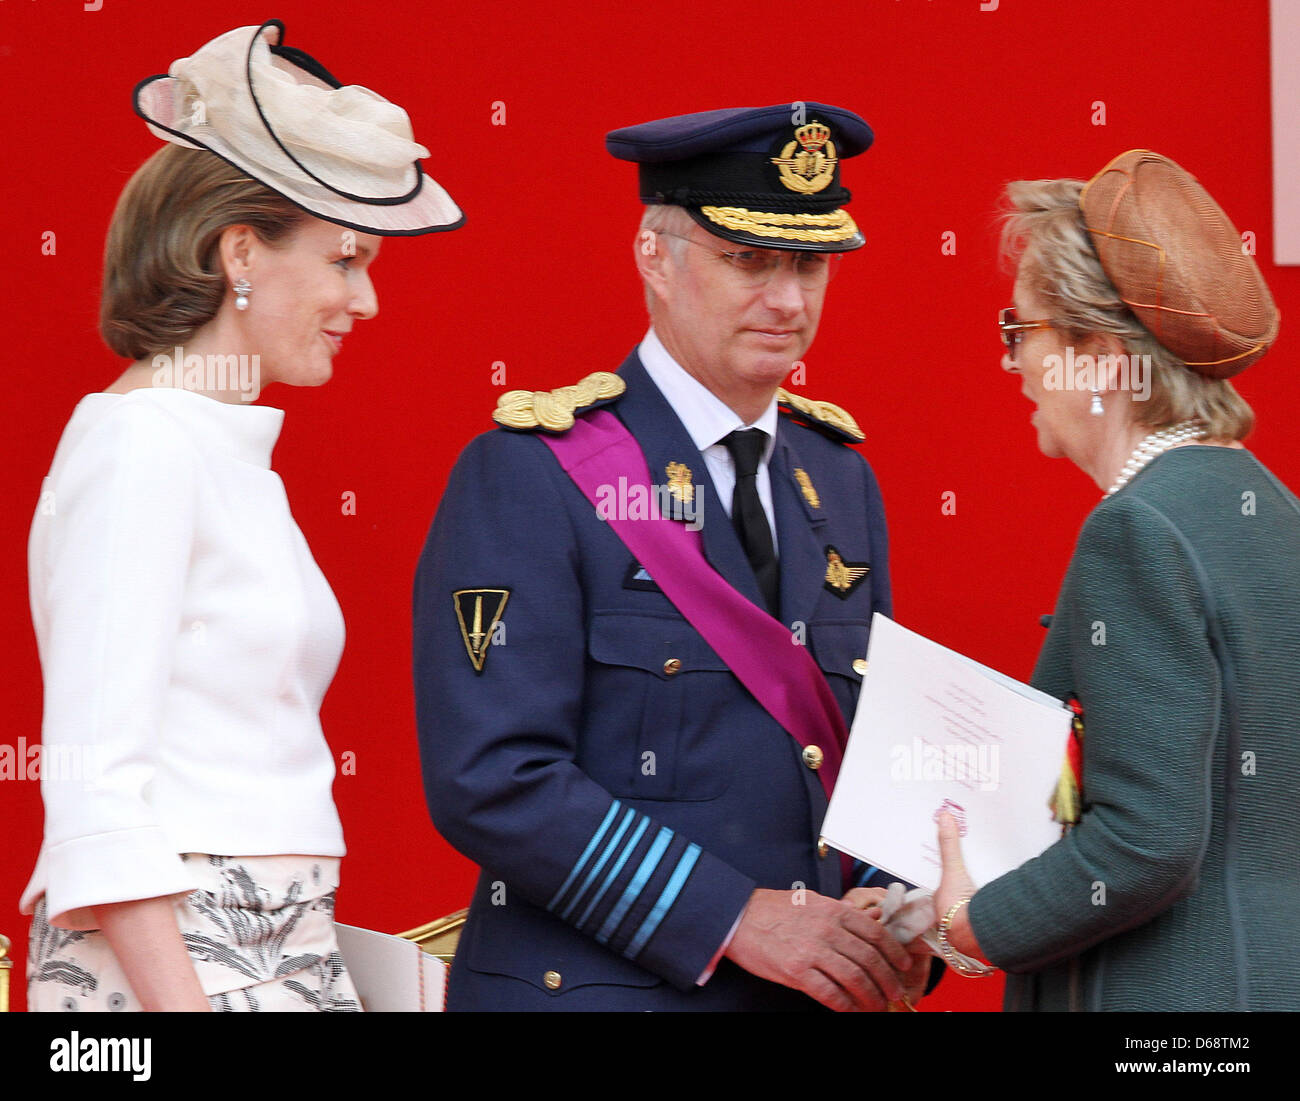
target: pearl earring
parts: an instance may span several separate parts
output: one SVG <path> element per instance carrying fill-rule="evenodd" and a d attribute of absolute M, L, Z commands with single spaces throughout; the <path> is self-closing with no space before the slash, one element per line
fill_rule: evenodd
<path fill-rule="evenodd" d="M 251 284 L 246 280 L 242 278 L 233 283 L 233 289 L 236 294 L 235 305 L 236 309 L 242 311 L 247 310 L 249 305 L 249 301 L 248 297 L 252 290 Z"/>
<path fill-rule="evenodd" d="M 1097 389 L 1093 387 L 1092 392 L 1090 410 L 1091 415 L 1100 416 L 1104 414 L 1101 396 Z"/>

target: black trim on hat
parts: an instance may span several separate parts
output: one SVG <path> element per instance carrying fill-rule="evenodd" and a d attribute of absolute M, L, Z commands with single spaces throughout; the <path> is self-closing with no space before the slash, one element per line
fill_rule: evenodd
<path fill-rule="evenodd" d="M 170 79 L 167 73 L 143 78 L 133 89 L 132 97 L 133 109 L 137 115 L 151 126 L 178 138 L 189 147 L 216 157 L 240 172 L 250 176 L 289 203 L 312 217 L 364 233 L 379 236 L 416 236 L 458 229 L 466 223 L 464 212 L 455 223 L 409 229 L 378 228 L 374 226 L 350 222 L 312 209 L 286 195 L 282 191 L 256 176 L 250 169 L 231 160 L 189 135 L 166 126 L 144 114 L 139 107 L 139 91 L 148 84 L 160 79 Z"/>
<path fill-rule="evenodd" d="M 286 30 L 282 21 L 273 19 L 265 22 L 258 28 L 251 40 L 246 58 L 245 74 L 249 93 L 256 111 L 270 137 L 285 155 L 310 178 L 333 193 L 351 201 L 377 206 L 406 204 L 415 198 L 422 189 L 424 178 L 418 160 L 411 163 L 416 175 L 416 185 L 407 193 L 396 197 L 377 197 L 356 195 L 339 189 L 315 174 L 295 156 L 288 149 L 280 140 L 263 112 L 254 87 L 251 66 L 254 49 L 264 29 L 273 25 L 279 27 L 281 43 Z M 323 71 L 331 82 L 335 80 L 323 66 L 307 55 L 303 54 L 311 63 L 311 68 L 303 67 L 312 75 L 317 75 L 316 70 Z M 335 81 L 334 88 L 342 86 Z"/>
<path fill-rule="evenodd" d="M 275 55 L 281 57 L 336 89 L 342 87 L 342 82 L 336 78 L 318 61 L 300 49 L 283 45 L 285 26 L 282 20 L 274 19 L 268 21 L 262 26 L 277 25 L 280 30 L 279 44 L 269 46 L 270 52 Z"/>

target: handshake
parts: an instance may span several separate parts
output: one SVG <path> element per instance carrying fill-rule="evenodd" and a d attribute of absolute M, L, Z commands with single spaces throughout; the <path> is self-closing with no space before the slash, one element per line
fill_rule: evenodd
<path fill-rule="evenodd" d="M 908 892 L 900 882 L 888 888 L 854 888 L 840 900 L 809 892 L 755 889 L 724 956 L 757 976 L 798 989 L 829 1008 L 842 1011 L 881 1011 L 895 1005 L 913 1008 L 926 989 L 931 969 L 930 958 L 937 954 L 923 935 L 936 924 L 933 900 L 927 891 Z"/>
<path fill-rule="evenodd" d="M 960 952 L 938 934 L 939 915 L 952 916 L 976 891 L 962 858 L 956 821 L 946 813 L 940 820 L 939 845 L 944 875 L 935 894 L 896 882 L 888 888 L 853 888 L 840 900 L 804 891 L 754 890 L 724 956 L 755 975 L 800 990 L 831 1009 L 842 1011 L 879 1011 L 891 1008 L 913 1009 L 926 990 L 933 957 L 945 958 L 964 975 L 988 974 L 995 970 Z M 976 952 L 978 944 L 968 932 L 962 942 Z"/>

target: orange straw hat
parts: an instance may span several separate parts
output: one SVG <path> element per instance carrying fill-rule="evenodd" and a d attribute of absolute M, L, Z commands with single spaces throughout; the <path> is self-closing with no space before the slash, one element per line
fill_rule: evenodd
<path fill-rule="evenodd" d="M 1114 159 L 1085 185 L 1079 199 L 1085 222 L 1103 269 L 1120 296 L 1155 338 L 1193 371 L 1212 378 L 1230 378 L 1260 358 L 1278 335 L 1279 313 L 1254 258 L 1243 250 L 1241 236 L 1221 208 L 1195 178 L 1173 161 L 1149 150 L 1131 150 Z"/>

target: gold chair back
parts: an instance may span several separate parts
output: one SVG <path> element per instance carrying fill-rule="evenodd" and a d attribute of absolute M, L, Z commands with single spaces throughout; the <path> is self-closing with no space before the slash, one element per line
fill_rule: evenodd
<path fill-rule="evenodd" d="M 453 959 L 461 931 L 467 917 L 468 909 L 462 909 L 397 935 L 416 943 L 425 951 L 450 965 Z"/>
<path fill-rule="evenodd" d="M 9 955 L 10 941 L 6 936 L 0 933 L 0 1012 L 9 1012 L 9 987 L 12 964 L 12 960 Z"/>

